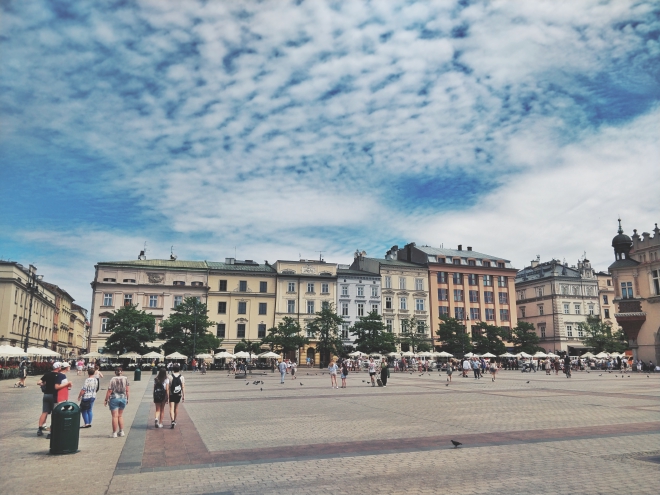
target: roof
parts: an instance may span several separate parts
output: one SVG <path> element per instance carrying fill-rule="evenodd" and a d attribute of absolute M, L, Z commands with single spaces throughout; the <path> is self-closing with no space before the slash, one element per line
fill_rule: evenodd
<path fill-rule="evenodd" d="M 419 250 L 427 254 L 434 255 L 440 255 L 450 257 L 470 258 L 492 260 L 502 260 L 509 263 L 511 261 L 503 258 L 470 250 L 457 250 L 453 249 L 437 248 L 429 246 L 414 246 Z"/>
<path fill-rule="evenodd" d="M 98 262 L 98 265 L 108 266 L 114 266 L 152 268 L 188 269 L 198 269 L 207 270 L 207 263 L 204 261 L 184 261 L 164 259 L 165 260 L 152 259 L 154 260 L 140 260 L 116 261 Z"/>
<path fill-rule="evenodd" d="M 242 263 L 237 263 L 231 264 L 220 262 L 215 262 L 207 261 L 206 264 L 210 270 L 236 271 L 247 272 L 261 272 L 276 273 L 276 270 L 272 266 L 265 264 L 260 264 L 256 263 L 252 264 Z"/>
<path fill-rule="evenodd" d="M 608 270 L 624 268 L 633 267 L 639 266 L 637 265 L 641 264 L 637 261 L 627 258 L 629 259 L 625 259 L 617 260 L 612 264 L 608 267 Z"/>
<path fill-rule="evenodd" d="M 421 268 L 425 269 L 427 268 L 423 265 L 406 261 L 395 260 L 391 260 L 375 258 L 364 258 L 366 259 L 375 261 L 380 263 L 381 265 L 396 266 L 411 268 Z"/>
<path fill-rule="evenodd" d="M 72 303 L 75 300 L 70 294 L 63 289 L 56 285 L 47 282 L 41 281 L 40 283 L 45 287 L 54 292 L 59 292 L 69 298 Z"/>
<path fill-rule="evenodd" d="M 369 277 L 379 277 L 379 275 L 375 273 L 361 270 L 353 269 L 337 269 L 337 277 L 346 276 Z"/>
<path fill-rule="evenodd" d="M 540 263 L 536 267 L 528 266 L 519 271 L 516 275 L 516 281 L 519 282 L 527 280 L 535 280 L 543 278 L 556 277 L 581 278 L 580 271 L 576 268 L 567 266 L 556 260 Z"/>

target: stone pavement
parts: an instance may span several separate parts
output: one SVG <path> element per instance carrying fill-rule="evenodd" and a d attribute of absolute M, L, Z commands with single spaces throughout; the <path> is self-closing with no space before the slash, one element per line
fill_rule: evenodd
<path fill-rule="evenodd" d="M 48 441 L 35 435 L 41 396 L 35 378 L 28 378 L 28 390 L 12 389 L 9 382 L 0 382 L 1 455 L 0 494 L 49 489 L 47 493 L 118 494 L 153 493 L 227 494 L 260 493 L 358 493 L 377 490 L 383 493 L 435 493 L 442 491 L 465 493 L 614 493 L 622 490 L 656 494 L 660 485 L 660 375 L 578 372 L 571 378 L 540 373 L 500 372 L 494 384 L 488 375 L 480 381 L 455 375 L 449 387 L 444 374 L 393 374 L 387 388 L 370 388 L 367 373 L 350 373 L 348 389 L 331 389 L 328 373 L 301 368 L 297 378 L 280 385 L 278 373 L 235 379 L 223 372 L 210 372 L 204 376 L 186 372 L 187 401 L 181 405 L 176 429 L 153 427 L 154 410 L 151 401 L 151 374 L 132 384 L 132 399 L 126 411 L 127 437 L 111 439 L 109 413 L 100 400 L 96 405 L 94 428 L 81 430 L 80 454 L 65 456 L 48 456 Z M 73 374 L 74 390 L 83 380 Z M 453 449 L 451 438 L 464 444 Z"/>

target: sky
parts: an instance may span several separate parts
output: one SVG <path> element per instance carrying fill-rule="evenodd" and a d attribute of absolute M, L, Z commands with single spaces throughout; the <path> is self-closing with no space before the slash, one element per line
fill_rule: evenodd
<path fill-rule="evenodd" d="M 167 258 L 172 250 L 180 259 L 221 261 L 228 256 L 256 261 L 323 257 L 328 262 L 351 263 L 356 248 L 379 258 L 393 245 L 465 246 L 509 260 L 520 269 L 538 256 L 575 263 L 585 254 L 599 271 L 614 261 L 611 243 L 621 217 L 624 231 L 651 232 L 660 217 L 660 4 L 653 1 L 386 1 L 213 1 L 123 0 L 92 2 L 54 0 L 0 1 L 0 259 L 35 264 L 45 279 L 64 288 L 84 307 L 90 308 L 95 262 L 135 259 L 146 242 L 148 259 Z"/>

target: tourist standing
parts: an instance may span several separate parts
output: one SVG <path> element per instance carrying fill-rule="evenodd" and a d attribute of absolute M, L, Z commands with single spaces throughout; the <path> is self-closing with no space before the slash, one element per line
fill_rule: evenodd
<path fill-rule="evenodd" d="M 62 384 L 61 381 L 63 376 L 60 372 L 62 365 L 60 362 L 53 362 L 53 370 L 45 374 L 37 383 L 41 388 L 43 393 L 42 404 L 42 413 L 39 420 L 39 427 L 37 432 L 37 436 L 43 436 L 43 431 L 48 429 L 45 425 L 48 415 L 51 414 L 56 402 L 57 391 L 61 388 L 72 386 L 69 384 Z M 50 439 L 50 434 L 46 437 Z"/>
<path fill-rule="evenodd" d="M 331 388 L 333 388 L 338 389 L 337 382 L 337 377 L 338 367 L 335 360 L 333 359 L 328 367 L 329 372 L 331 380 Z"/>
<path fill-rule="evenodd" d="M 342 363 L 341 370 L 341 376 L 342 384 L 341 388 L 346 388 L 347 384 L 346 380 L 349 371 L 348 368 L 348 363 L 345 359 Z"/>
<path fill-rule="evenodd" d="M 79 358 L 77 362 L 76 361 L 77 376 L 81 376 L 82 374 L 83 369 L 84 365 L 84 360 L 83 362 L 82 358 Z"/>
<path fill-rule="evenodd" d="M 155 406 L 155 428 L 163 428 L 164 409 L 168 401 L 169 391 L 169 381 L 167 373 L 165 369 L 161 368 L 158 373 L 158 374 L 154 380 L 153 399 Z"/>
<path fill-rule="evenodd" d="M 115 375 L 111 380 L 106 393 L 105 404 L 109 407 L 112 418 L 112 426 L 113 432 L 111 437 L 115 438 L 124 436 L 124 431 L 123 412 L 129 400 L 129 383 L 127 377 L 122 375 L 123 370 L 120 366 L 115 369 Z"/>
<path fill-rule="evenodd" d="M 447 374 L 447 381 L 450 382 L 452 381 L 453 366 L 451 361 L 448 361 L 447 364 L 446 372 Z"/>
<path fill-rule="evenodd" d="M 477 361 L 474 357 L 472 360 L 472 368 L 474 375 L 475 380 L 480 378 L 479 367 L 480 366 L 479 361 Z"/>
<path fill-rule="evenodd" d="M 290 370 L 292 378 L 292 380 L 296 378 L 297 364 L 294 360 L 290 364 Z"/>
<path fill-rule="evenodd" d="M 285 377 L 287 369 L 287 365 L 285 361 L 281 360 L 278 365 L 278 368 L 280 372 L 281 376 L 281 384 L 285 383 Z"/>
<path fill-rule="evenodd" d="M 382 358 L 381 363 L 380 377 L 384 387 L 386 387 L 388 376 L 388 368 L 389 368 L 387 360 L 388 359 Z"/>
<path fill-rule="evenodd" d="M 80 409 L 83 421 L 83 425 L 82 428 L 88 428 L 92 427 L 93 411 L 93 406 L 95 401 L 97 389 L 97 380 L 94 376 L 95 372 L 94 368 L 90 368 L 87 370 L 88 374 L 88 378 L 86 378 L 80 391 L 77 399 L 80 401 Z"/>
<path fill-rule="evenodd" d="M 370 377 L 372 387 L 375 387 L 376 383 L 375 382 L 376 369 L 376 365 L 372 357 L 370 360 L 368 366 L 368 370 Z"/>
<path fill-rule="evenodd" d="M 463 373 L 463 377 L 467 377 L 468 376 L 468 372 L 471 368 L 470 361 L 469 362 L 468 358 L 464 358 L 464 360 L 462 366 Z"/>
<path fill-rule="evenodd" d="M 69 381 L 65 373 L 69 372 L 71 367 L 70 363 L 64 360 L 59 374 L 57 383 L 61 385 L 57 390 L 56 401 L 55 405 L 69 400 L 69 391 L 72 387 L 72 385 Z"/>
<path fill-rule="evenodd" d="M 15 389 L 16 388 L 26 388 L 25 382 L 27 375 L 27 361 L 23 360 L 20 364 L 19 367 L 18 374 L 19 381 L 14 384 Z"/>
<path fill-rule="evenodd" d="M 180 402 L 185 400 L 185 382 L 184 378 L 180 373 L 180 368 L 178 364 L 173 365 L 173 372 L 170 378 L 169 391 L 170 416 L 171 420 L 171 430 L 176 426 L 176 420 L 178 412 L 178 407 Z"/>

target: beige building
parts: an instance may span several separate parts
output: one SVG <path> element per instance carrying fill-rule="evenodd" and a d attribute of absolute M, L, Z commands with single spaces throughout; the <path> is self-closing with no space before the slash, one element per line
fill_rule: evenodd
<path fill-rule="evenodd" d="M 611 274 L 606 272 L 597 272 L 596 276 L 598 284 L 598 289 L 600 309 L 600 317 L 603 322 L 611 325 L 613 331 L 616 331 L 620 328 L 614 316 L 615 312 L 615 307 L 614 302 L 615 296 L 615 292 Z"/>
<path fill-rule="evenodd" d="M 626 334 L 635 359 L 641 359 L 647 364 L 651 359 L 656 366 L 660 361 L 660 230 L 656 223 L 653 237 L 646 231 L 640 236 L 635 229 L 632 238 L 624 234 L 620 221 L 618 235 L 613 238 L 612 243 L 615 254 L 615 261 L 609 268 L 614 288 L 614 302 L 617 307 L 615 318 Z"/>
<path fill-rule="evenodd" d="M 87 351 L 89 343 L 89 323 L 87 315 L 87 310 L 74 303 L 71 306 L 71 320 L 73 331 L 73 345 L 74 353 L 77 355 L 85 354 Z"/>
<path fill-rule="evenodd" d="M 100 262 L 95 266 L 95 278 L 91 285 L 93 292 L 92 297 L 90 351 L 97 351 L 103 348 L 108 335 L 106 328 L 107 320 L 111 313 L 126 305 L 136 305 L 139 310 L 143 310 L 155 316 L 158 332 L 160 323 L 172 313 L 173 309 L 187 297 L 197 297 L 201 303 L 207 303 L 208 283 L 208 269 L 205 261 L 178 261 L 173 257 L 169 260 L 151 260 L 141 259 L 128 261 Z"/>
<path fill-rule="evenodd" d="M 0 344 L 23 348 L 29 322 L 29 330 L 28 346 L 42 347 L 45 343 L 52 349 L 53 335 L 56 318 L 56 295 L 42 282 L 36 277 L 36 268 L 32 266 L 27 269 L 19 263 L 6 261 L 0 261 Z M 30 290 L 29 284 L 34 283 L 34 291 Z M 30 315 L 30 303 L 32 303 L 32 310 Z"/>
<path fill-rule="evenodd" d="M 569 266 L 554 259 L 548 262 L 542 262 L 538 259 L 518 272 L 515 280 L 518 320 L 528 322 L 533 324 L 540 339 L 540 346 L 554 353 L 565 351 L 572 355 L 580 355 L 587 351 L 583 341 L 586 336 L 577 326 L 586 321 L 588 316 L 597 316 L 601 314 L 599 299 L 599 286 L 597 277 L 587 259 L 578 262 L 577 266 Z"/>
<path fill-rule="evenodd" d="M 329 304 L 334 305 L 336 300 L 337 280 L 337 264 L 314 260 L 284 261 L 278 260 L 273 266 L 277 274 L 276 302 L 274 320 L 275 325 L 282 321 L 284 317 L 290 317 L 295 319 L 305 331 L 308 322 L 315 318 L 315 313 L 321 310 L 324 305 Z M 299 356 L 287 356 L 298 359 L 298 362 L 304 362 L 308 356 L 314 363 L 316 361 L 316 350 L 313 342 L 303 350 Z"/>
<path fill-rule="evenodd" d="M 74 330 L 73 325 L 76 317 L 72 314 L 73 297 L 64 290 L 56 285 L 52 284 L 44 283 L 55 296 L 56 311 L 52 338 L 53 340 L 54 349 L 61 354 L 63 358 L 69 358 L 76 355 L 74 343 Z"/>
<path fill-rule="evenodd" d="M 236 344 L 243 339 L 257 341 L 265 337 L 267 330 L 274 326 L 277 276 L 276 270 L 268 264 L 260 264 L 250 260 L 237 260 L 233 258 L 227 258 L 224 263 L 216 262 L 208 262 L 208 298 L 209 318 L 216 323 L 216 336 L 224 340 L 220 347 L 232 353 Z"/>

